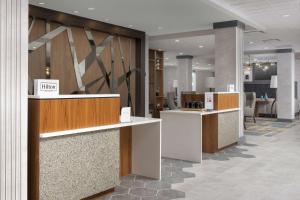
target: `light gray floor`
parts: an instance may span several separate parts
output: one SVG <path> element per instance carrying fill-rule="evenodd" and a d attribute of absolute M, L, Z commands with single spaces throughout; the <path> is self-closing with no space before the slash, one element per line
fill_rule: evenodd
<path fill-rule="evenodd" d="M 99 199 L 110 200 L 164 200 L 177 199 L 200 200 L 300 200 L 300 120 L 293 123 L 276 122 L 274 119 L 258 119 L 258 123 L 248 122 L 247 125 L 248 129 L 244 138 L 240 141 L 238 145 L 228 148 L 216 154 L 205 154 L 202 165 L 183 161 L 168 159 L 162 159 L 162 180 L 159 181 L 133 175 L 125 177 L 121 180 L 120 185 L 116 187 L 116 191 Z"/>
<path fill-rule="evenodd" d="M 202 165 L 195 166 L 184 170 L 195 174 L 196 178 L 186 179 L 184 183 L 171 185 L 173 189 L 185 192 L 185 198 L 180 199 L 199 200 L 300 200 L 300 125 L 298 124 L 279 133 L 269 131 L 272 133 L 254 135 L 256 134 L 246 135 L 244 142 L 237 146 L 228 149 L 216 155 L 206 155 Z"/>

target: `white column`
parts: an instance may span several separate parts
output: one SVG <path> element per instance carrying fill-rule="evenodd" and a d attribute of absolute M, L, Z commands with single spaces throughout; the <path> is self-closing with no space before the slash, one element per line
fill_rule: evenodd
<path fill-rule="evenodd" d="M 291 52 L 285 53 L 279 53 L 277 54 L 278 60 L 277 67 L 278 79 L 277 100 L 277 109 L 278 119 L 281 120 L 293 120 L 295 117 L 295 84 L 294 86 L 295 80 L 295 55 L 293 51 L 291 49 Z"/>
<path fill-rule="evenodd" d="M 28 72 L 28 0 L 0 0 L 0 75 L 0 104 L 1 108 L 0 117 L 0 200 L 23 200 L 27 199 L 27 94 Z"/>
<path fill-rule="evenodd" d="M 181 96 L 181 92 L 188 91 L 192 91 L 192 62 L 193 56 L 189 56 L 183 55 L 185 56 L 177 56 L 178 67 L 177 70 L 178 88 L 178 95 L 179 97 Z M 181 99 L 182 98 L 178 98 L 178 105 L 181 105 Z"/>
<path fill-rule="evenodd" d="M 238 21 L 229 21 L 227 22 L 220 22 L 214 24 L 215 39 L 215 80 L 216 92 L 221 92 L 227 90 L 227 84 L 235 84 L 236 91 L 240 93 L 240 116 L 239 120 L 240 133 L 240 137 L 243 136 L 244 127 L 243 126 L 243 67 L 244 41 L 244 24 Z"/>

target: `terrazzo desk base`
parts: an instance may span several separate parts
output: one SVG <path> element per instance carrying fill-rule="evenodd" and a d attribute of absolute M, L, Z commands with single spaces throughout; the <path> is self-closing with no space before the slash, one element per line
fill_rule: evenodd
<path fill-rule="evenodd" d="M 63 199 L 76 200 L 97 194 L 100 191 L 105 191 L 115 187 L 119 181 L 119 129 L 114 129 L 112 130 L 95 132 L 77 135 L 73 135 L 61 137 L 43 138 L 40 141 L 40 200 L 46 200 Z"/>
<path fill-rule="evenodd" d="M 138 117 L 132 117 L 130 123 L 122 123 L 111 125 L 66 131 L 57 132 L 42 134 L 40 138 L 40 171 L 39 175 L 40 185 L 40 200 L 54 200 L 61 199 L 76 200 L 85 198 L 110 191 L 119 184 L 120 178 L 120 127 L 132 127 L 132 154 L 131 173 L 159 180 L 161 179 L 161 119 L 150 119 Z"/>

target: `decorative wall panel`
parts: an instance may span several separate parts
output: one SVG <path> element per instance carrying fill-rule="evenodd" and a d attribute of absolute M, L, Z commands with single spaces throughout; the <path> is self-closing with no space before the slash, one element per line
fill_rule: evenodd
<path fill-rule="evenodd" d="M 42 78 L 58 79 L 60 82 L 60 94 L 86 93 L 89 94 L 114 93 L 119 93 L 121 97 L 121 106 L 131 106 L 134 112 L 137 106 L 142 106 L 136 104 L 137 74 L 142 77 L 140 70 L 136 65 L 137 60 L 136 56 L 137 48 L 136 38 L 127 37 L 117 34 L 112 34 L 88 28 L 83 25 L 82 27 L 67 25 L 60 23 L 55 23 L 45 19 L 39 19 L 34 16 L 30 16 L 29 37 L 29 82 L 31 86 L 29 93 L 32 93 L 33 79 Z"/>

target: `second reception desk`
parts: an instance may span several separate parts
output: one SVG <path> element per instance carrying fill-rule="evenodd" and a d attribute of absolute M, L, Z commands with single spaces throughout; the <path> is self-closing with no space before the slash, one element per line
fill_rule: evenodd
<path fill-rule="evenodd" d="M 177 110 L 161 111 L 162 127 L 162 156 L 165 157 L 190 161 L 197 162 L 202 162 L 202 152 L 207 153 L 214 153 L 227 147 L 237 143 L 239 136 L 239 119 L 240 111 L 238 107 L 238 99 L 239 97 L 237 93 L 233 95 L 229 93 L 228 97 L 232 99 L 234 95 L 236 100 L 235 106 L 231 101 L 227 101 L 230 108 L 226 108 L 226 104 L 222 104 L 220 100 L 226 100 L 226 94 L 222 92 L 221 98 L 218 99 L 220 105 L 217 110 L 211 111 L 197 111 Z"/>
<path fill-rule="evenodd" d="M 48 98 L 42 98 L 34 96 L 29 96 L 29 176 L 28 180 L 29 190 L 29 200 L 45 199 L 49 200 L 64 199 L 82 199 L 96 195 L 101 195 L 108 192 L 113 191 L 114 187 L 119 183 L 120 177 L 131 173 L 156 179 L 160 179 L 161 175 L 161 120 L 148 118 L 136 117 L 132 117 L 130 123 L 119 123 L 119 116 L 120 100 L 119 95 L 66 95 Z"/>

